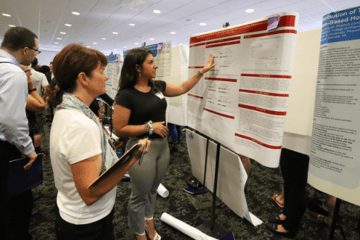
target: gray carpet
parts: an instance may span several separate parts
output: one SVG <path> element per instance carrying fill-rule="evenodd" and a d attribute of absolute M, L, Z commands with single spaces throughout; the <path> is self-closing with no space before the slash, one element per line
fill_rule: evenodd
<path fill-rule="evenodd" d="M 177 146 L 177 150 L 174 149 L 174 145 L 170 143 L 171 151 L 171 159 L 170 166 L 162 183 L 170 192 L 169 198 L 164 199 L 158 196 L 155 217 L 155 227 L 164 240 L 169 239 L 175 239 L 186 240 L 190 238 L 159 220 L 161 213 L 166 212 L 192 226 L 197 226 L 211 219 L 211 209 L 197 210 L 193 207 L 185 193 L 182 189 L 188 185 L 186 181 L 191 175 L 191 171 L 184 133 L 182 133 L 181 142 Z M 278 169 L 269 169 L 252 160 L 252 170 L 246 186 L 249 211 L 266 223 L 268 218 L 274 214 L 280 212 L 280 208 L 271 200 L 272 195 L 281 192 L 281 184 L 282 178 Z M 34 202 L 34 208 L 37 212 L 32 218 L 30 231 L 36 240 L 50 240 L 55 239 L 54 228 L 55 217 L 54 212 L 56 191 L 49 157 L 45 157 L 43 161 L 44 183 L 32 191 L 41 197 Z M 265 224 L 257 227 L 252 226 L 248 221 L 239 217 L 224 204 L 220 202 L 216 209 L 216 224 L 233 233 L 236 239 L 251 240 L 269 240 L 286 239 L 273 234 L 266 229 Z M 134 239 L 134 233 L 127 227 L 127 204 L 131 190 L 128 182 L 122 182 L 118 184 L 117 197 L 115 206 L 114 225 L 116 238 L 125 240 Z M 329 228 L 316 219 L 318 214 L 307 209 L 302 221 L 300 228 L 295 239 L 318 240 L 329 239 Z M 359 207 L 342 201 L 340 212 L 342 219 L 338 222 L 344 230 L 347 240 L 359 240 Z M 47 127 L 46 137 L 42 141 L 43 148 L 48 148 L 49 127 Z M 314 190 L 308 184 L 307 189 L 308 200 L 312 197 Z M 343 239 L 340 230 L 336 230 L 334 239 Z"/>

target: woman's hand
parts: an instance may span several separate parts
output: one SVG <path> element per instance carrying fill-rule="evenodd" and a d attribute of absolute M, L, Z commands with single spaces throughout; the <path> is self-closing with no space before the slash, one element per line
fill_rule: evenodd
<path fill-rule="evenodd" d="M 142 157 L 142 153 L 145 147 L 145 153 L 148 153 L 149 151 L 149 150 L 151 143 L 146 137 L 145 139 L 139 140 L 138 143 L 142 145 L 141 146 L 134 155 L 134 157 L 136 160 L 136 161 L 140 159 Z"/>
<path fill-rule="evenodd" d="M 168 130 L 166 126 L 164 126 L 165 122 L 164 121 L 162 122 L 153 122 L 152 125 L 153 129 L 153 133 L 159 135 L 164 138 L 164 136 L 165 138 L 168 132 Z"/>
<path fill-rule="evenodd" d="M 205 66 L 200 71 L 201 74 L 204 74 L 209 71 L 209 70 L 214 68 L 215 66 L 214 62 L 214 58 L 213 54 L 210 54 L 210 55 L 207 61 Z"/>
<path fill-rule="evenodd" d="M 145 147 L 146 148 L 145 151 L 145 153 L 149 152 L 150 144 L 151 146 L 151 141 L 149 141 L 146 137 L 145 139 L 139 140 L 138 143 L 142 145 L 138 150 L 139 153 L 140 151 L 140 155 Z"/>

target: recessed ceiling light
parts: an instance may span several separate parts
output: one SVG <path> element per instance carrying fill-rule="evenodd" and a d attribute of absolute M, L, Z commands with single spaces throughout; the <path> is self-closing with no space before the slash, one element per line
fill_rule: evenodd
<path fill-rule="evenodd" d="M 106 40 L 106 38 L 102 38 L 102 40 Z"/>
<path fill-rule="evenodd" d="M 202 26 L 206 26 L 207 24 L 205 23 L 201 23 L 198 25 Z"/>
<path fill-rule="evenodd" d="M 156 40 L 154 38 L 150 38 L 149 40 Z"/>
<path fill-rule="evenodd" d="M 245 11 L 246 13 L 250 13 L 254 12 L 254 9 L 246 9 Z"/>
<path fill-rule="evenodd" d="M 65 26 L 70 27 L 73 25 L 69 24 L 65 23 L 67 24 L 64 24 Z"/>
<path fill-rule="evenodd" d="M 11 17 L 11 15 L 6 13 L 2 13 L 3 16 L 7 17 Z"/>
<path fill-rule="evenodd" d="M 54 42 L 54 44 L 59 44 L 59 42 Z"/>
<path fill-rule="evenodd" d="M 10 27 L 17 27 L 14 25 L 7 25 Z"/>
<path fill-rule="evenodd" d="M 96 43 L 98 42 L 93 42 L 94 45 L 98 44 Z"/>
<path fill-rule="evenodd" d="M 125 45 L 124 48 L 127 48 Z"/>
<path fill-rule="evenodd" d="M 138 45 L 138 43 L 135 43 L 135 45 Z"/>
<path fill-rule="evenodd" d="M 67 33 L 65 32 L 61 32 L 59 33 L 65 35 Z"/>
<path fill-rule="evenodd" d="M 119 33 L 117 32 L 112 32 L 112 34 L 117 35 Z"/>
<path fill-rule="evenodd" d="M 170 34 L 176 34 L 176 32 L 170 32 Z"/>
<path fill-rule="evenodd" d="M 72 14 L 75 15 L 80 15 L 80 13 L 78 12 L 73 11 Z"/>
<path fill-rule="evenodd" d="M 90 48 L 90 46 L 85 46 L 88 48 Z"/>
<path fill-rule="evenodd" d="M 153 13 L 158 14 L 162 13 L 161 12 L 160 10 L 153 10 Z"/>
<path fill-rule="evenodd" d="M 135 24 L 133 23 L 129 23 L 129 26 L 135 26 Z"/>
<path fill-rule="evenodd" d="M 57 38 L 57 40 L 62 40 L 62 38 Z"/>

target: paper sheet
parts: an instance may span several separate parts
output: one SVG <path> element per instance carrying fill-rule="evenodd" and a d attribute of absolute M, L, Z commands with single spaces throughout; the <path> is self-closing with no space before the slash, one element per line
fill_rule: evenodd
<path fill-rule="evenodd" d="M 175 218 L 168 214 L 164 212 L 161 216 L 160 219 L 164 222 L 178 230 L 190 237 L 196 240 L 216 240 L 216 238 L 211 237 L 205 234 L 199 230 L 187 224 L 180 220 Z"/>

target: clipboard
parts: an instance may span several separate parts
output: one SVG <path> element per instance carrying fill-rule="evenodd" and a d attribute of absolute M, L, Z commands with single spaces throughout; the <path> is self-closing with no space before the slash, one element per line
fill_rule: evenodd
<path fill-rule="evenodd" d="M 43 179 L 42 160 L 43 155 L 44 154 L 40 153 L 35 160 L 29 170 L 24 170 L 24 166 L 28 163 L 29 159 L 28 157 L 13 160 L 9 161 L 8 187 L 7 199 L 11 199 L 13 197 L 33 188 L 43 183 Z"/>
<path fill-rule="evenodd" d="M 126 163 L 131 160 L 132 156 L 138 149 L 138 148 L 142 145 L 138 143 L 134 145 L 127 151 L 110 167 L 104 172 L 92 183 L 87 187 L 90 188 L 95 185 L 97 184 L 104 179 L 114 171 L 118 168 Z"/>

